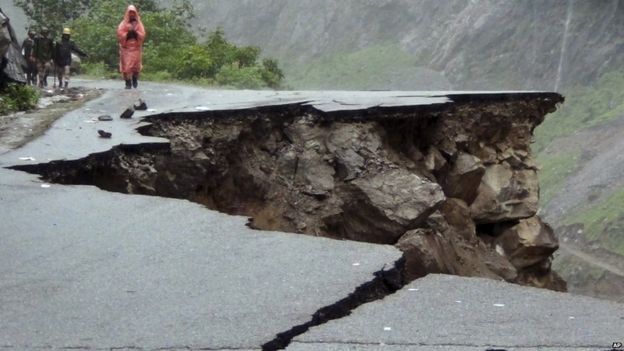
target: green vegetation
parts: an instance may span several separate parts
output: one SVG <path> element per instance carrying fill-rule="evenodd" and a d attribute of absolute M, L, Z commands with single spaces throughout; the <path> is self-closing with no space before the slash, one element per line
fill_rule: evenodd
<path fill-rule="evenodd" d="M 612 192 L 610 196 L 592 207 L 570 215 L 564 220 L 564 224 L 581 223 L 585 225 L 585 235 L 588 240 L 594 240 L 600 242 L 601 246 L 617 254 L 624 255 L 624 188 L 620 188 Z"/>
<path fill-rule="evenodd" d="M 536 131 L 536 143 L 534 147 L 535 152 L 541 152 L 556 138 L 568 135 L 590 128 L 598 126 L 614 119 L 624 114 L 624 71 L 615 71 L 603 75 L 593 86 L 581 87 L 575 87 L 566 92 L 566 101 L 560 109 L 552 115 L 547 117 L 544 123 Z"/>
<path fill-rule="evenodd" d="M 99 79 L 103 78 L 106 79 L 113 79 L 118 77 L 119 73 L 113 71 L 107 66 L 102 62 L 92 62 L 82 61 L 80 69 L 81 70 L 81 74 L 88 78 Z"/>
<path fill-rule="evenodd" d="M 541 204 L 547 204 L 561 188 L 564 181 L 578 166 L 581 160 L 580 149 L 552 150 L 546 149 L 554 140 L 605 124 L 624 114 L 624 71 L 614 71 L 603 75 L 593 86 L 572 88 L 566 94 L 566 101 L 554 114 L 547 116 L 546 120 L 536 131 L 535 136 L 536 142 L 533 147 L 537 155 L 537 159 L 542 167 L 540 174 Z"/>
<path fill-rule="evenodd" d="M 287 86 L 303 86 L 307 88 L 318 89 L 328 88 L 335 89 L 361 89 L 374 86 L 381 82 L 390 82 L 393 78 L 399 79 L 403 78 L 397 72 L 412 70 L 417 66 L 418 58 L 404 51 L 396 44 L 384 44 L 367 47 L 358 51 L 335 54 L 307 64 L 293 67 L 288 71 Z M 396 87 L 399 83 L 392 82 Z"/>
<path fill-rule="evenodd" d="M 61 31 L 62 27 L 70 21 L 79 17 L 89 5 L 90 0 L 65 0 L 61 1 L 57 0 L 14 0 L 14 4 L 22 9 L 26 15 L 36 27 L 46 26 L 50 29 L 53 35 L 58 35 Z"/>
<path fill-rule="evenodd" d="M 237 88 L 280 88 L 284 76 L 276 60 L 268 59 L 261 59 L 261 50 L 256 47 L 239 47 L 227 41 L 224 33 L 220 28 L 210 33 L 206 42 L 200 42 L 190 29 L 193 8 L 188 0 L 171 1 L 166 9 L 160 8 L 155 0 L 138 0 L 133 3 L 138 7 L 148 35 L 144 47 L 144 78 L 158 80 L 169 80 L 188 81 L 200 84 L 227 86 Z M 84 61 L 85 73 L 90 76 L 107 77 L 118 70 L 119 54 L 116 31 L 128 4 L 126 0 L 74 0 L 77 7 L 85 3 L 81 17 L 67 15 L 63 17 L 70 19 L 65 25 L 72 27 L 74 41 L 90 56 Z M 16 0 L 16 4 L 23 7 L 25 3 L 40 3 L 55 11 L 59 8 L 57 1 Z M 36 11 L 26 11 L 32 21 L 37 22 L 45 20 L 38 17 Z"/>
<path fill-rule="evenodd" d="M 37 90 L 29 86 L 15 83 L 11 83 L 0 90 L 0 114 L 6 114 L 12 112 L 30 110 L 35 108 L 39 98 L 39 94 Z"/>
<path fill-rule="evenodd" d="M 538 155 L 537 160 L 541 167 L 541 171 L 539 172 L 540 194 L 542 203 L 546 204 L 551 200 L 558 191 L 560 191 L 567 176 L 577 167 L 580 156 L 580 152 L 577 150 L 572 153 L 570 149 L 565 153 L 552 155 L 542 154 Z"/>
<path fill-rule="evenodd" d="M 580 144 L 577 148 L 566 147 L 565 150 L 547 147 L 555 140 L 573 135 L 578 132 L 603 125 L 624 115 L 624 71 L 614 71 L 603 75 L 593 86 L 572 88 L 566 94 L 566 102 L 556 113 L 547 117 L 544 123 L 536 131 L 536 144 L 534 148 L 537 152 L 537 158 L 542 168 L 540 173 L 541 201 L 546 205 L 560 191 L 565 180 L 579 167 L 582 161 Z M 559 220 L 559 224 L 583 223 L 585 227 L 584 235 L 588 241 L 592 241 L 604 248 L 618 254 L 624 255 L 624 188 L 609 190 L 609 195 L 594 203 L 590 200 L 574 212 Z M 601 194 L 596 193 L 596 199 Z"/>
<path fill-rule="evenodd" d="M 584 287 L 593 284 L 603 278 L 605 274 L 605 270 L 597 266 L 592 265 L 572 255 L 558 255 L 553 263 L 557 272 L 568 279 L 568 283 L 578 287 Z"/>

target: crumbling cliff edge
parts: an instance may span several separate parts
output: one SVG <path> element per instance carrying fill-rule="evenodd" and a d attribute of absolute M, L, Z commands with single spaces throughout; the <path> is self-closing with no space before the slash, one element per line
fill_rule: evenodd
<path fill-rule="evenodd" d="M 141 134 L 168 138 L 169 143 L 124 145 L 78 160 L 13 167 L 41 175 L 48 181 L 66 184 L 91 184 L 110 191 L 188 199 L 219 211 L 250 217 L 249 225 L 260 230 L 274 230 L 383 244 L 395 245 L 405 253 L 405 279 L 411 280 L 433 272 L 486 277 L 527 285 L 565 291 L 567 285 L 551 268 L 551 256 L 559 247 L 552 229 L 538 217 L 538 167 L 532 158 L 530 147 L 534 130 L 563 98 L 555 93 L 508 92 L 444 94 L 444 101 L 431 104 L 383 105 L 321 109 L 306 103 L 281 104 L 244 109 L 171 113 L 145 117 L 149 125 L 138 129 Z"/>

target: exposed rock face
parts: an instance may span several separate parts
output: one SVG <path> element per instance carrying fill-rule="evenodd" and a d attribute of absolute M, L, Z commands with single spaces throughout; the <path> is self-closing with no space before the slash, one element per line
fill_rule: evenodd
<path fill-rule="evenodd" d="M 533 217 L 529 219 L 521 220 L 517 225 L 507 224 L 502 226 L 501 234 L 497 237 L 496 244 L 501 246 L 505 253 L 515 267 L 519 269 L 523 269 L 547 260 L 558 248 L 558 242 L 553 230 L 550 226 L 544 223 L 537 217 Z"/>
<path fill-rule="evenodd" d="M 533 215 L 537 212 L 539 199 L 538 194 L 539 190 L 536 171 L 529 169 L 521 169 L 515 170 L 506 162 L 493 165 L 487 167 L 483 178 L 478 190 L 478 196 L 472 204 L 471 209 L 475 220 L 480 223 L 494 223 L 520 219 L 529 217 Z"/>
<path fill-rule="evenodd" d="M 61 162 L 22 168 L 43 174 L 49 180 L 64 183 L 95 184 L 105 189 L 123 192 L 185 198 L 224 212 L 250 216 L 250 225 L 256 228 L 286 231 L 383 244 L 395 244 L 405 252 L 407 278 L 412 279 L 431 273 L 447 273 L 468 276 L 480 276 L 563 290 L 566 286 L 550 269 L 550 256 L 558 247 L 551 229 L 536 216 L 538 191 L 536 175 L 529 148 L 533 130 L 562 98 L 557 95 L 510 95 L 473 100 L 451 95 L 454 103 L 433 107 L 403 107 L 347 112 L 325 113 L 300 105 L 278 106 L 245 110 L 154 116 L 146 118 L 152 124 L 140 130 L 144 134 L 167 137 L 171 145 L 145 145 L 122 147 L 78 161 Z"/>
<path fill-rule="evenodd" d="M 448 199 L 440 210 L 429 218 L 426 229 L 419 229 L 407 232 L 398 242 L 397 247 L 405 252 L 407 277 L 413 279 L 421 277 L 429 273 L 448 273 L 457 275 L 489 277 L 514 281 L 517 276 L 517 271 L 504 256 L 498 254 L 484 243 L 477 235 L 475 226 L 470 217 L 469 207 L 460 199 Z"/>

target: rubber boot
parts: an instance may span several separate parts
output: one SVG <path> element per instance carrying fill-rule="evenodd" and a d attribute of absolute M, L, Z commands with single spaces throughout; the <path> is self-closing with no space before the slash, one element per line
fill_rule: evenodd
<path fill-rule="evenodd" d="M 132 86 L 136 89 L 138 86 L 138 77 L 137 75 L 133 75 L 132 80 Z"/>
<path fill-rule="evenodd" d="M 68 87 L 68 83 L 67 79 L 64 83 L 64 88 L 67 89 Z"/>
<path fill-rule="evenodd" d="M 125 80 L 125 89 L 130 89 L 132 88 L 131 84 L 131 80 Z"/>

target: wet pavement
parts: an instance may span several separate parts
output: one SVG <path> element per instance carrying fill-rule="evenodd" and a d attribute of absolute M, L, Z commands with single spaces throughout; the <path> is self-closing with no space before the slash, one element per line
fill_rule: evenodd
<path fill-rule="evenodd" d="M 142 84 L 140 90 L 124 91 L 120 82 L 73 81 L 87 87 L 108 89 L 101 97 L 62 117 L 41 137 L 16 150 L 0 154 L 0 347 L 9 350 L 54 349 L 199 349 L 258 350 L 285 331 L 296 338 L 289 350 L 484 350 L 492 345 L 525 350 L 541 346 L 598 350 L 624 338 L 624 305 L 487 281 L 433 276 L 417 281 L 382 300 L 360 306 L 346 316 L 313 328 L 308 332 L 295 328 L 313 322 L 315 313 L 325 307 L 339 306 L 355 296 L 358 288 L 377 281 L 380 272 L 391 270 L 402 255 L 394 247 L 326 239 L 285 233 L 253 231 L 245 225 L 247 218 L 224 215 L 184 200 L 109 193 L 90 186 L 64 186 L 45 183 L 33 175 L 5 169 L 10 166 L 84 157 L 120 144 L 164 143 L 168 141 L 137 134 L 141 116 L 178 111 L 195 112 L 303 102 L 325 111 L 358 110 L 374 106 L 428 106 L 453 103 L 444 93 L 223 91 L 165 84 Z M 118 115 L 140 98 L 147 102 L 149 111 L 137 111 L 131 120 L 121 120 Z M 112 139 L 98 138 L 97 130 L 112 132 Z M 113 122 L 96 121 L 99 115 L 112 115 Z"/>
<path fill-rule="evenodd" d="M 288 349 L 296 351 L 325 350 L 359 350 L 484 350 L 488 348 L 511 350 L 605 350 L 620 339 L 624 330 L 624 305 L 584 297 L 525 287 L 484 279 L 436 275 L 430 275 L 406 286 L 399 292 L 381 301 L 376 301 L 359 308 L 350 316 L 313 328 L 306 333 L 296 338 Z"/>

